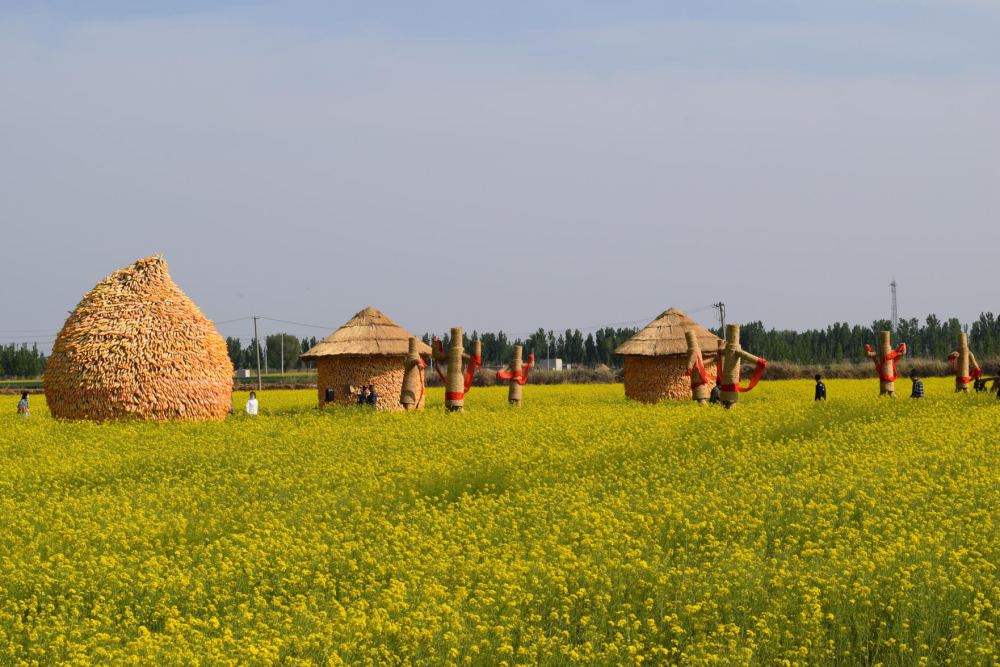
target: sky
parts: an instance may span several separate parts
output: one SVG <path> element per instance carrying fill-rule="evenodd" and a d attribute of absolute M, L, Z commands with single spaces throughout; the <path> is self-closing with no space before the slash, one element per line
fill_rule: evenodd
<path fill-rule="evenodd" d="M 370 304 L 416 335 L 450 328 L 523 334 L 536 330 L 643 324 L 673 305 L 708 326 L 717 324 L 707 304 L 725 302 L 728 321 L 802 330 L 842 321 L 867 324 L 890 315 L 890 280 L 898 281 L 900 317 L 957 317 L 969 323 L 983 311 L 999 312 L 993 266 L 1000 233 L 1000 0 L 860 0 L 674 2 L 516 1 L 494 4 L 457 2 L 58 2 L 6 0 L 0 4 L 0 343 L 28 340 L 47 346 L 81 297 L 110 272 L 157 252 L 167 260 L 174 280 L 226 336 L 251 337 L 253 314 L 316 327 L 261 321 L 261 335 L 280 331 L 322 337 Z"/>

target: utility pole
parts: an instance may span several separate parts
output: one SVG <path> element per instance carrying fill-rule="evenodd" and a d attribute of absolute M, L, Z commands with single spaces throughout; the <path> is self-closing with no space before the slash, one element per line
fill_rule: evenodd
<path fill-rule="evenodd" d="M 898 322 L 897 299 L 897 284 L 894 278 L 890 284 L 891 288 L 891 329 L 893 333 L 898 333 Z"/>
<path fill-rule="evenodd" d="M 711 305 L 718 310 L 718 318 L 720 319 L 722 336 L 719 337 L 724 339 L 725 335 L 725 303 L 719 302 Z"/>
<path fill-rule="evenodd" d="M 255 343 L 257 362 L 258 391 L 262 390 L 261 368 L 261 363 L 259 339 L 257 323 L 258 317 L 253 316 L 255 332 Z"/>
<path fill-rule="evenodd" d="M 284 333 L 281 336 L 281 377 L 283 380 L 284 374 Z"/>

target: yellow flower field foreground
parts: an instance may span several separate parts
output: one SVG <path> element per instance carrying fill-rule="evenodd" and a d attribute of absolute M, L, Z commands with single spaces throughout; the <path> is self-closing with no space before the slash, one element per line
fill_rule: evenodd
<path fill-rule="evenodd" d="M 0 399 L 0 664 L 106 663 L 167 664 L 656 664 L 665 662 L 784 664 L 992 664 L 998 659 L 1000 592 L 1000 402 L 991 395 L 955 396 L 951 379 L 929 379 L 925 401 L 877 399 L 878 381 L 829 381 L 829 403 L 813 404 L 811 381 L 763 382 L 731 412 L 687 403 L 647 406 L 626 402 L 620 385 L 526 387 L 524 409 L 508 409 L 504 387 L 471 390 L 464 415 L 443 413 L 443 389 L 430 389 L 427 412 L 383 415 L 361 408 L 315 411 L 315 391 L 261 393 L 261 416 L 236 415 L 223 423 L 59 423 L 48 416 L 41 396 L 32 397 L 32 417 L 15 417 L 16 395 Z"/>

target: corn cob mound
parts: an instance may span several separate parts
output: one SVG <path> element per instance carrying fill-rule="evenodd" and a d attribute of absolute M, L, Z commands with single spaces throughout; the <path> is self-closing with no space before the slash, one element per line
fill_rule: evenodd
<path fill-rule="evenodd" d="M 687 360 L 687 354 L 681 355 L 657 356 L 629 355 L 624 356 L 624 381 L 626 397 L 646 403 L 655 403 L 661 400 L 690 400 L 692 396 L 691 391 L 690 378 L 685 375 Z M 714 362 L 705 362 L 706 371 L 711 375 L 716 375 L 716 366 Z"/>
<path fill-rule="evenodd" d="M 107 420 L 111 419 L 190 420 L 223 419 L 230 410 L 234 371 L 223 339 L 212 324 L 170 278 L 166 262 L 157 255 L 139 261 L 108 276 L 89 292 L 72 312 L 57 337 L 43 379 L 45 397 L 53 416 L 65 419 Z"/>
<path fill-rule="evenodd" d="M 334 405 L 356 405 L 356 397 L 350 394 L 348 388 L 352 386 L 356 390 L 363 386 L 374 385 L 378 396 L 376 406 L 378 410 L 392 411 L 404 409 L 399 401 L 405 370 L 405 356 L 363 355 L 365 356 L 339 356 L 323 357 L 317 360 L 319 404 L 321 408 L 326 405 L 325 390 L 330 387 L 335 393 Z"/>

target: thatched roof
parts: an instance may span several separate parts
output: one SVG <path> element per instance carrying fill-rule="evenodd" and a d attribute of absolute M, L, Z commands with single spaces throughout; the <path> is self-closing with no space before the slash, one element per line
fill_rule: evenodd
<path fill-rule="evenodd" d="M 332 334 L 302 355 L 302 359 L 311 360 L 331 356 L 367 356 L 372 355 L 395 356 L 405 356 L 408 352 L 408 342 L 412 335 L 397 325 L 383 313 L 369 306 L 358 313 L 350 320 Z M 419 348 L 421 356 L 431 355 L 431 348 L 420 341 Z"/>
<path fill-rule="evenodd" d="M 670 308 L 655 319 L 648 325 L 614 351 L 615 355 L 661 356 L 687 353 L 687 345 L 684 332 L 691 330 L 695 331 L 700 346 L 706 357 L 716 352 L 720 339 L 709 331 L 691 319 L 683 312 L 674 308 Z"/>

